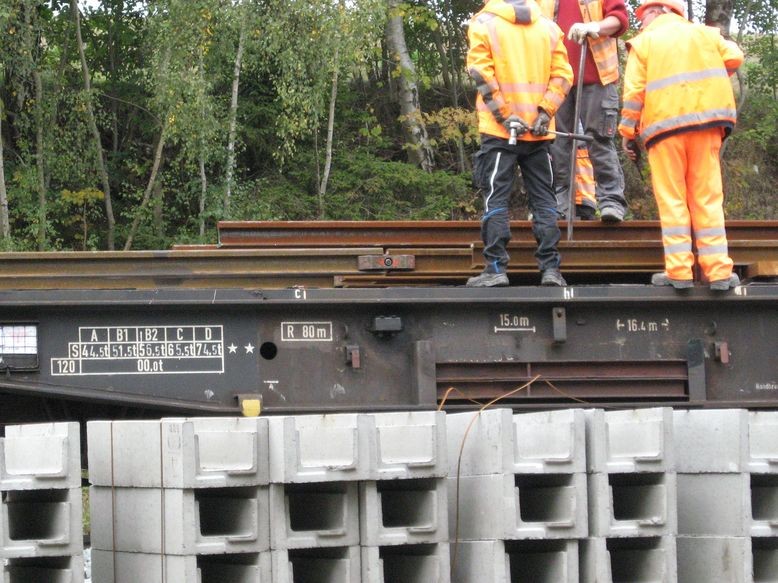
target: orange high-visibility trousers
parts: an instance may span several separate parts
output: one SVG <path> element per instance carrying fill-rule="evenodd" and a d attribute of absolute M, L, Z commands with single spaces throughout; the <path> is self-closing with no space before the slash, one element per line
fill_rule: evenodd
<path fill-rule="evenodd" d="M 578 147 L 576 153 L 576 165 L 575 170 L 576 188 L 575 201 L 576 205 L 582 205 L 590 207 L 593 209 L 597 209 L 596 196 L 596 186 L 593 167 L 589 155 L 588 148 L 584 147 Z"/>
<path fill-rule="evenodd" d="M 722 140 L 722 128 L 713 128 L 683 133 L 664 138 L 648 149 L 648 158 L 651 168 L 653 189 L 660 215 L 666 272 L 670 278 L 680 280 L 693 280 L 694 258 L 692 244 L 692 236 L 697 247 L 698 261 L 705 279 L 712 281 L 727 279 L 732 274 L 733 262 L 728 253 L 723 206 L 723 192 L 719 156 Z"/>

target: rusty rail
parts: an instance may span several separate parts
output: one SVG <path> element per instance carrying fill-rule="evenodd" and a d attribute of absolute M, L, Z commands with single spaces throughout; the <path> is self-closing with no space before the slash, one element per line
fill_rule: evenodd
<path fill-rule="evenodd" d="M 395 247 L 454 247 L 480 241 L 480 223 L 475 221 L 228 221 L 219 222 L 219 246 L 224 247 L 246 247 L 253 248 L 276 247 L 335 247 L 360 246 Z M 575 227 L 575 241 L 630 241 L 660 240 L 661 233 L 658 221 L 627 221 L 617 225 L 606 225 L 599 221 L 577 221 Z M 727 233 L 730 240 L 778 240 L 778 221 L 753 221 L 738 220 L 726 222 Z M 530 221 L 510 221 L 514 241 L 534 241 Z M 565 230 L 566 222 L 560 221 L 560 229 Z"/>

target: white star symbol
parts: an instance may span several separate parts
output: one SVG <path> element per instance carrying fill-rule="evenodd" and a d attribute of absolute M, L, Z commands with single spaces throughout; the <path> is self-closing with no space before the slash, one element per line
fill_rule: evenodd
<path fill-rule="evenodd" d="M 250 343 L 244 347 L 246 351 L 246 354 L 252 353 L 253 355 L 254 350 L 254 346 Z"/>
<path fill-rule="evenodd" d="M 237 347 L 234 343 L 231 343 L 228 347 L 229 353 L 236 353 Z"/>

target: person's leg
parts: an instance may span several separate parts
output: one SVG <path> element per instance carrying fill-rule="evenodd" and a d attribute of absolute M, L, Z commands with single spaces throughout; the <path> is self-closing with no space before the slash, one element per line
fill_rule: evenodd
<path fill-rule="evenodd" d="M 484 208 L 481 224 L 481 233 L 484 249 L 485 268 L 482 276 L 504 275 L 500 278 L 478 276 L 468 281 L 468 285 L 475 286 L 507 285 L 508 281 L 505 275 L 509 259 L 507 245 L 510 239 L 509 202 L 515 178 L 516 158 L 515 146 L 509 146 L 505 140 L 488 136 L 482 136 L 479 175 Z"/>
<path fill-rule="evenodd" d="M 659 212 L 664 250 L 666 276 L 672 280 L 691 283 L 693 279 L 693 271 L 694 257 L 692 252 L 691 219 L 687 204 L 686 175 L 688 167 L 686 147 L 683 134 L 663 139 L 650 147 L 648 151 L 648 158 L 651 168 L 652 184 Z"/>
<path fill-rule="evenodd" d="M 544 275 L 542 282 L 547 285 L 565 285 L 564 279 L 558 274 L 561 258 L 557 247 L 561 236 L 557 221 L 556 199 L 552 185 L 552 172 L 548 144 L 544 142 L 529 142 L 523 144 L 518 160 L 529 197 L 529 203 L 533 218 L 533 233 L 538 244 L 535 255 L 540 270 Z M 554 274 L 553 281 L 549 280 L 548 276 Z"/>
<path fill-rule="evenodd" d="M 718 282 L 729 281 L 732 274 L 733 262 L 729 256 L 723 207 L 723 191 L 719 155 L 722 139 L 720 128 L 712 128 L 707 130 L 685 134 L 689 163 L 687 174 L 687 195 L 699 264 L 706 279 L 710 282 Z"/>
<path fill-rule="evenodd" d="M 552 160 L 553 176 L 553 184 L 558 212 L 562 217 L 566 216 L 569 203 L 570 171 L 571 149 L 571 140 L 557 136 L 551 144 L 550 151 Z M 575 92 L 577 88 L 573 87 L 554 117 L 555 131 L 566 132 L 575 132 L 577 124 L 573 124 Z"/>
<path fill-rule="evenodd" d="M 623 219 L 627 210 L 627 204 L 624 194 L 624 176 L 614 139 L 616 132 L 619 113 L 619 97 L 616 83 L 603 86 L 599 84 L 584 85 L 581 102 L 581 116 L 585 133 L 593 137 L 594 141 L 587 146 L 594 171 L 597 201 L 603 220 L 610 220 L 616 222 Z"/>

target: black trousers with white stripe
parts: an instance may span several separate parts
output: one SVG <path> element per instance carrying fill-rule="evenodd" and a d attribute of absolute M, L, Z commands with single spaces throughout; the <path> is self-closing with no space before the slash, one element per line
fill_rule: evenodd
<path fill-rule="evenodd" d="M 516 145 L 510 145 L 507 140 L 489 135 L 481 134 L 481 148 L 475 158 L 474 181 L 482 191 L 484 206 L 481 229 L 486 265 L 485 271 L 491 273 L 506 273 L 508 261 L 507 245 L 511 237 L 509 220 L 509 205 L 517 168 L 519 166 L 529 197 L 529 204 L 533 222 L 533 234 L 538 244 L 535 255 L 540 271 L 560 266 L 560 255 L 557 248 L 560 237 L 548 141 L 518 141 Z"/>

